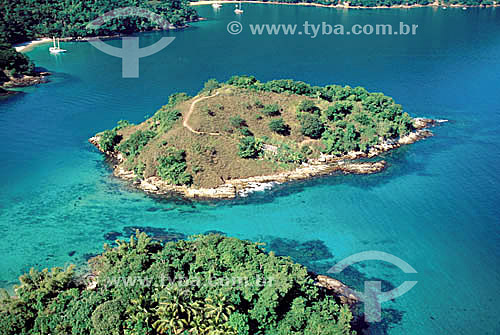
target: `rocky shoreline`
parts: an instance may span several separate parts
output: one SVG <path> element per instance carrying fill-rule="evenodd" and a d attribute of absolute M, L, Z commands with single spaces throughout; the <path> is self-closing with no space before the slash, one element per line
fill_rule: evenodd
<path fill-rule="evenodd" d="M 0 88 L 6 89 L 13 88 L 25 87 L 39 84 L 48 82 L 47 76 L 52 74 L 48 72 L 38 72 L 34 75 L 30 75 L 14 76 L 9 77 L 9 81 L 4 82 Z"/>
<path fill-rule="evenodd" d="M 387 162 L 383 160 L 374 162 L 370 161 L 357 161 L 364 158 L 373 158 L 385 152 L 398 148 L 403 145 L 408 145 L 434 135 L 428 128 L 448 120 L 436 120 L 421 118 L 414 118 L 415 131 L 404 137 L 394 140 L 388 140 L 371 148 L 368 153 L 362 152 L 351 152 L 344 156 L 322 155 L 316 159 L 311 159 L 294 170 L 271 175 L 257 176 L 247 178 L 227 180 L 224 184 L 214 188 L 199 188 L 171 185 L 156 176 L 141 179 L 132 171 L 128 171 L 119 166 L 124 159 L 120 153 L 104 151 L 99 146 L 99 136 L 95 136 L 89 139 L 90 143 L 112 160 L 113 168 L 113 174 L 117 177 L 131 182 L 132 186 L 152 195 L 165 196 L 175 194 L 192 199 L 233 199 L 239 197 L 245 197 L 254 192 L 269 189 L 278 184 L 309 179 L 315 177 L 334 173 L 353 174 L 371 174 L 381 172 L 386 167 Z"/>
<path fill-rule="evenodd" d="M 258 0 L 245 0 L 240 2 L 245 3 L 265 4 L 276 5 L 306 6 L 313 7 L 331 8 L 348 9 L 408 9 L 429 7 L 436 8 L 442 7 L 447 8 L 492 8 L 499 7 L 500 4 L 495 1 L 491 4 L 472 5 L 466 4 L 441 4 L 437 1 L 425 5 L 417 4 L 408 5 L 408 4 L 384 6 L 352 6 L 348 3 L 330 4 L 324 4 L 308 2 L 298 2 L 296 3 L 284 2 L 277 0 L 266 1 Z M 209 5 L 215 3 L 219 3 L 221 4 L 238 2 L 238 0 L 202 0 L 198 1 L 191 1 L 190 6 Z"/>

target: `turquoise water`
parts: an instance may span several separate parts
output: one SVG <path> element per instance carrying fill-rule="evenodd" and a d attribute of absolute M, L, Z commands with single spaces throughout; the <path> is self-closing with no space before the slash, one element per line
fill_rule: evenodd
<path fill-rule="evenodd" d="M 420 281 L 409 293 L 385 304 L 384 322 L 372 325 L 370 334 L 498 334 L 500 325 L 496 310 L 499 293 L 499 206 L 500 178 L 496 170 L 500 163 L 500 106 L 498 96 L 500 84 L 500 11 L 493 9 L 446 10 L 423 9 L 401 10 L 342 10 L 285 6 L 245 5 L 242 23 L 340 23 L 419 23 L 417 36 L 320 36 L 314 39 L 303 36 L 253 36 L 246 30 L 236 37 L 226 33 L 226 23 L 236 19 L 229 4 L 216 14 L 211 7 L 201 7 L 199 12 L 210 20 L 178 32 L 141 34 L 141 43 L 147 46 L 166 34 L 177 38 L 166 50 L 140 61 L 140 79 L 121 79 L 121 60 L 105 55 L 86 43 L 64 43 L 67 55 L 52 56 L 44 45 L 28 53 L 38 65 L 54 73 L 49 84 L 41 85 L 0 103 L 0 227 L 2 234 L 0 241 L 0 286 L 10 287 L 21 273 L 33 266 L 41 268 L 72 263 L 82 264 L 88 256 L 99 252 L 109 232 L 123 233 L 134 226 L 162 228 L 178 237 L 216 229 L 232 236 L 268 242 L 272 250 L 293 256 L 317 271 L 324 271 L 343 258 L 360 251 L 381 250 L 402 258 L 419 272 L 407 275 L 383 262 L 363 262 L 342 273 L 339 278 L 359 289 L 366 278 L 383 279 L 386 290 L 408 280 Z M 332 83 L 359 85 L 393 96 L 410 114 L 452 120 L 434 131 L 437 136 L 387 155 L 390 167 L 381 174 L 369 176 L 335 176 L 294 184 L 232 202 L 192 203 L 174 199 L 158 201 L 145 196 L 113 178 L 102 156 L 87 143 L 87 138 L 125 118 L 138 123 L 165 103 L 168 95 L 179 90 L 194 94 L 208 77 L 226 80 L 231 74 L 253 74 L 262 80 L 290 77 L 320 85 Z M 301 243 L 313 240 L 307 247 L 318 252 L 317 258 L 294 252 Z M 332 255 L 320 252 L 325 245 Z"/>

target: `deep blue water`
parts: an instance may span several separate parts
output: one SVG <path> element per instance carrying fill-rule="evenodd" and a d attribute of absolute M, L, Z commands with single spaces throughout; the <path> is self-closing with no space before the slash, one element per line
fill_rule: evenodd
<path fill-rule="evenodd" d="M 242 23 L 345 23 L 419 23 L 417 36 L 320 36 L 314 39 L 303 36 L 252 36 L 247 30 L 235 37 L 226 32 L 226 24 L 236 18 L 228 4 L 217 14 L 209 7 L 200 7 L 200 14 L 210 19 L 180 32 L 141 34 L 141 44 L 150 44 L 165 34 L 177 39 L 163 51 L 140 61 L 140 79 L 122 79 L 120 60 L 104 54 L 85 43 L 64 43 L 68 54 L 51 56 L 43 45 L 28 53 L 36 63 L 54 73 L 50 81 L 0 103 L 0 224 L 1 234 L 0 286 L 11 286 L 19 275 L 33 266 L 40 268 L 73 263 L 82 264 L 86 256 L 100 252 L 107 232 L 123 232 L 124 227 L 141 226 L 161 228 L 188 235 L 218 230 L 237 237 L 269 242 L 278 253 L 291 254 L 287 244 L 318 240 L 313 246 L 327 246 L 334 257 L 315 261 L 304 256 L 298 260 L 321 272 L 341 259 L 360 251 L 377 250 L 388 252 L 410 263 L 419 273 L 407 274 L 382 262 L 363 262 L 338 277 L 361 290 L 364 278 L 384 279 L 386 288 L 399 286 L 405 280 L 420 281 L 409 293 L 385 304 L 384 321 L 371 327 L 372 334 L 499 334 L 500 321 L 496 312 L 499 297 L 499 225 L 500 103 L 500 11 L 493 9 L 446 10 L 435 9 L 389 10 L 343 10 L 286 6 L 246 5 Z M 158 201 L 127 188 L 125 184 L 111 177 L 103 157 L 87 143 L 87 138 L 125 118 L 138 123 L 165 103 L 169 94 L 179 91 L 195 94 L 210 77 L 225 81 L 231 74 L 252 74 L 260 79 L 293 78 L 319 85 L 334 83 L 361 86 L 393 96 L 411 115 L 448 119 L 452 121 L 434 130 L 436 136 L 387 155 L 390 167 L 381 174 L 366 176 L 334 176 L 282 187 L 238 201 L 207 203 L 192 203 L 172 200 Z"/>

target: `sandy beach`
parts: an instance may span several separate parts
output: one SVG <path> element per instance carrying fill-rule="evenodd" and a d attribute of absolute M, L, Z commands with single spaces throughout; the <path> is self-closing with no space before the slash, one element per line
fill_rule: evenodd
<path fill-rule="evenodd" d="M 370 7 L 366 6 L 350 6 L 347 4 L 327 5 L 323 4 L 305 2 L 291 3 L 275 1 L 260 1 L 258 0 L 254 1 L 248 0 L 244 1 L 228 0 L 202 0 L 200 1 L 194 1 L 190 2 L 191 6 L 205 5 L 209 5 L 214 3 L 218 3 L 222 4 L 227 3 L 235 3 L 239 2 L 246 3 L 267 4 L 280 5 L 308 6 L 320 7 L 329 8 L 352 9 L 389 9 L 394 8 L 407 9 L 411 8 L 432 7 L 436 7 L 436 8 L 441 6 L 453 8 L 470 7 L 496 7 L 500 6 L 500 4 L 496 4 L 484 6 L 473 6 L 461 4 L 442 5 L 438 3 L 433 3 L 426 5 L 421 5 L 417 4 L 413 5 L 404 5 L 382 6 L 374 6 Z"/>
<path fill-rule="evenodd" d="M 18 44 L 17 44 L 13 46 L 17 52 L 24 52 L 28 51 L 35 46 L 38 45 L 47 43 L 52 42 L 52 39 L 50 38 L 42 38 L 35 40 Z"/>

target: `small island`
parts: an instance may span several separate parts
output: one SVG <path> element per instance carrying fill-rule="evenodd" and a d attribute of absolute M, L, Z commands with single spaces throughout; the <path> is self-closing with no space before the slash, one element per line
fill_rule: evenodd
<path fill-rule="evenodd" d="M 412 118 L 391 98 L 381 93 L 370 93 L 365 88 L 334 85 L 319 87 L 292 80 L 275 80 L 263 83 L 251 76 L 234 76 L 223 84 L 211 79 L 194 98 L 182 92 L 171 95 L 168 102 L 150 118 L 137 125 L 121 120 L 115 128 L 99 133 L 88 140 L 110 159 L 115 176 L 132 182 L 134 186 L 147 192 L 159 195 L 179 194 L 189 198 L 233 198 L 270 187 L 274 184 L 306 179 L 335 172 L 364 174 L 380 172 L 387 164 L 382 160 L 359 160 L 375 157 L 384 152 L 433 135 L 427 128 L 436 122 L 430 119 Z"/>

